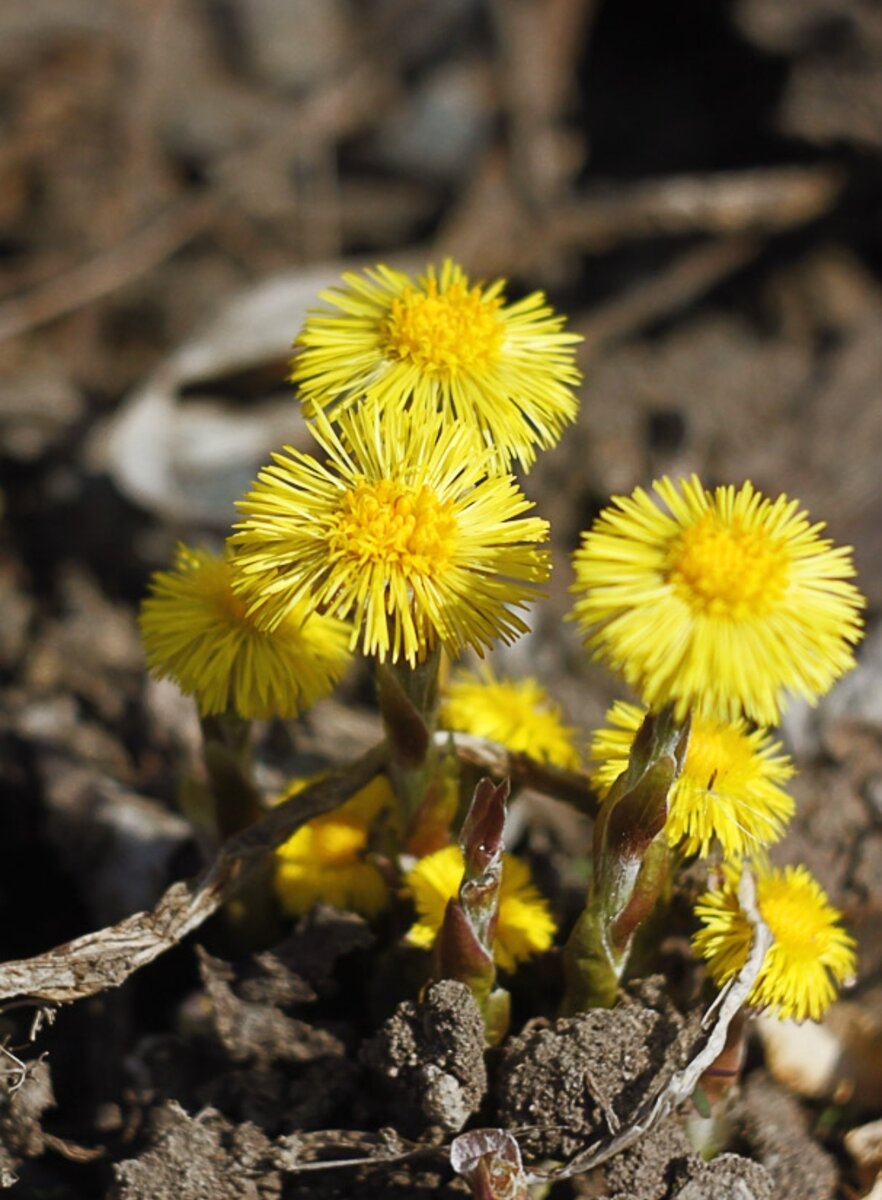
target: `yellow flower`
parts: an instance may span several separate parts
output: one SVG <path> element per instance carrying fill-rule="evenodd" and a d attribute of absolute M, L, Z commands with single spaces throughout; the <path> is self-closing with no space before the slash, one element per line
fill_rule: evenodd
<path fill-rule="evenodd" d="M 520 962 L 551 947 L 556 927 L 545 900 L 533 884 L 528 864 L 512 856 L 504 855 L 500 886 L 498 918 L 493 948 L 494 961 L 502 970 L 513 971 Z M 411 944 L 428 949 L 432 946 L 443 921 L 448 902 L 458 895 L 464 873 L 463 851 L 453 844 L 421 859 L 406 876 L 405 883 L 414 900 L 419 918 L 406 936 Z"/>
<path fill-rule="evenodd" d="M 526 753 L 536 761 L 577 770 L 581 762 L 574 744 L 576 731 L 564 724 L 562 710 L 535 679 L 525 678 L 517 680 L 499 679 L 488 668 L 480 674 L 461 671 L 451 681 L 442 702 L 440 720 L 444 728 L 494 740 L 511 751 Z"/>
<path fill-rule="evenodd" d="M 786 692 L 814 700 L 854 663 L 852 645 L 861 637 L 863 597 L 849 580 L 854 574 L 850 547 L 837 548 L 818 536 L 823 524 L 812 525 L 796 501 L 764 499 L 749 483 L 706 491 L 695 476 L 676 485 L 666 478 L 652 486 L 668 512 L 642 489 L 614 500 L 585 535 L 575 558 L 577 600 L 573 614 L 587 636 L 586 644 L 637 689 L 645 703 L 655 710 L 672 701 L 681 720 L 690 708 L 721 721 L 736 719 L 742 712 L 763 725 L 777 724 Z"/>
<path fill-rule="evenodd" d="M 174 570 L 156 572 L 151 581 L 151 595 L 142 602 L 139 623 L 149 668 L 159 678 L 170 678 L 186 693 L 194 695 L 203 717 L 231 711 L 246 719 L 292 718 L 330 692 L 349 664 L 349 627 L 339 620 L 294 609 L 271 635 L 257 628 L 231 587 L 231 556 L 217 556 L 207 551 L 179 545 Z"/>
<path fill-rule="evenodd" d="M 511 609 L 525 606 L 534 583 L 548 576 L 548 555 L 531 544 L 546 539 L 548 523 L 538 518 L 517 518 L 531 507 L 511 476 L 485 477 L 486 456 L 476 455 L 466 432 L 437 418 L 416 422 L 404 413 L 357 410 L 340 416 L 341 442 L 327 423 L 315 432 L 329 459 L 326 465 L 290 447 L 260 474 L 258 483 L 239 505 L 245 517 L 232 540 L 238 546 L 236 587 L 259 623 L 271 629 L 303 604 L 353 621 L 351 644 L 382 660 L 418 662 L 439 642 L 453 655 L 470 645 L 480 653 L 496 638 L 509 642 L 528 627 Z"/>
<path fill-rule="evenodd" d="M 804 866 L 789 866 L 782 869 L 767 868 L 757 876 L 757 905 L 774 938 L 747 1002 L 750 1006 L 771 1008 L 779 1019 L 818 1020 L 836 997 L 838 989 L 856 971 L 855 942 L 840 926 L 841 914 L 831 906 L 824 891 Z M 708 961 L 708 971 L 718 987 L 737 974 L 746 960 L 753 931 L 738 902 L 738 868 L 728 867 L 722 889 L 706 892 L 696 904 L 696 914 L 705 926 L 692 937 L 695 950 Z"/>
<path fill-rule="evenodd" d="M 563 330 L 564 318 L 555 315 L 540 292 L 507 306 L 504 302 L 502 279 L 485 288 L 471 285 L 460 267 L 446 259 L 438 273 L 432 265 L 416 280 L 383 264 L 362 274 L 343 275 L 345 287 L 332 289 L 320 296 L 329 307 L 312 312 L 294 346 L 301 351 L 293 360 L 291 378 L 297 385 L 309 416 L 323 408 L 333 417 L 360 400 L 399 410 L 410 405 L 418 421 L 436 412 L 473 430 L 481 444 L 493 448 L 498 466 L 505 468 L 516 457 L 525 468 L 535 460 L 535 449 L 555 445 L 564 426 L 574 420 L 579 406 L 571 388 L 582 378 L 575 366 L 573 345 L 581 338 Z"/>
<path fill-rule="evenodd" d="M 736 858 L 759 846 L 778 841 L 794 811 L 794 801 L 779 785 L 795 774 L 790 759 L 764 729 L 751 731 L 743 720 L 722 723 L 697 717 L 693 720 L 688 750 L 681 777 L 671 790 L 666 831 L 670 846 L 681 846 L 684 854 L 706 856 L 714 839 L 718 840 L 726 858 Z M 599 763 L 593 773 L 593 783 L 603 796 L 626 767 L 633 741 L 646 713 L 636 706 L 617 701 L 606 714 L 610 727 L 596 731 L 591 743 L 591 757 Z"/>
<path fill-rule="evenodd" d="M 321 901 L 374 919 L 389 903 L 389 888 L 379 869 L 364 858 L 370 833 L 384 813 L 391 814 L 396 800 L 385 775 L 379 775 L 336 810 L 313 819 L 301 827 L 276 852 L 275 892 L 282 907 L 290 915 L 303 915 Z M 288 789 L 287 796 L 297 794 L 309 781 L 298 781 Z"/>

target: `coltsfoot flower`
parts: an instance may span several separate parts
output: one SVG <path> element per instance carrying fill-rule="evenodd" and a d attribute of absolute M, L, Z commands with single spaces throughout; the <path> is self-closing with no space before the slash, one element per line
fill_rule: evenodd
<path fill-rule="evenodd" d="M 839 988 L 856 970 L 855 941 L 840 927 L 841 914 L 831 906 L 823 889 L 804 866 L 789 866 L 782 869 L 766 868 L 757 877 L 757 906 L 774 939 L 746 1004 L 771 1010 L 779 1019 L 818 1020 L 837 996 Z M 753 930 L 738 901 L 738 868 L 726 868 L 722 888 L 704 893 L 694 909 L 703 926 L 693 937 L 694 948 L 708 963 L 708 971 L 719 987 L 739 972 L 747 958 Z"/>
<path fill-rule="evenodd" d="M 571 388 L 580 382 L 572 348 L 581 338 L 564 330 L 564 318 L 556 314 L 539 291 L 506 306 L 501 279 L 486 287 L 472 285 L 460 267 L 448 259 L 437 272 L 432 265 L 416 280 L 385 265 L 343 276 L 344 286 L 321 293 L 327 307 L 311 313 L 296 341 L 291 380 L 297 384 L 308 416 L 325 409 L 333 419 L 356 400 L 398 410 L 409 407 L 418 421 L 439 411 L 447 420 L 473 429 L 478 443 L 491 449 L 501 469 L 517 458 L 525 468 L 534 461 L 536 449 L 555 445 L 564 427 L 574 420 L 579 406 Z"/>
<path fill-rule="evenodd" d="M 819 534 L 824 525 L 811 523 L 796 501 L 764 498 L 748 481 L 739 490 L 727 485 L 709 492 L 695 476 L 676 485 L 666 478 L 652 485 L 658 500 L 639 487 L 630 497 L 616 497 L 586 534 L 574 558 L 577 600 L 573 612 L 593 653 L 623 675 L 653 710 L 673 702 L 680 720 L 690 709 L 721 722 L 743 714 L 766 726 L 778 723 L 786 693 L 814 702 L 854 663 L 852 647 L 861 637 L 863 597 L 849 580 L 855 573 L 849 547 L 836 548 Z"/>
<path fill-rule="evenodd" d="M 493 959 L 502 970 L 514 971 L 518 963 L 551 947 L 556 927 L 546 901 L 533 884 L 528 864 L 513 856 L 505 855 L 503 859 L 497 923 L 493 945 Z M 458 895 L 465 871 L 463 852 L 453 844 L 419 860 L 405 878 L 405 884 L 415 903 L 418 919 L 408 932 L 407 939 L 411 944 L 427 949 L 431 948 L 441 927 L 448 902 Z"/>
<path fill-rule="evenodd" d="M 766 730 L 751 730 L 743 720 L 720 722 L 698 717 L 693 720 L 687 754 L 681 774 L 671 790 L 665 829 L 670 846 L 680 846 L 685 854 L 706 856 L 717 839 L 726 858 L 733 859 L 779 840 L 794 811 L 794 799 L 780 786 L 795 773 L 790 759 Z M 645 709 L 617 701 L 606 714 L 607 726 L 593 735 L 590 754 L 597 764 L 591 776 L 600 795 L 605 795 L 626 766 L 634 738 L 645 717 Z"/>
<path fill-rule="evenodd" d="M 338 808 L 303 825 L 276 852 L 275 892 L 283 909 L 290 915 L 303 915 L 320 901 L 373 919 L 388 906 L 390 896 L 387 882 L 378 867 L 364 857 L 371 833 L 385 813 L 392 820 L 396 799 L 385 775 L 378 776 Z M 309 781 L 293 783 L 283 798 L 297 794 Z"/>
<path fill-rule="evenodd" d="M 576 730 L 564 723 L 562 709 L 549 696 L 546 690 L 533 678 L 498 679 L 489 668 L 479 672 L 458 671 L 445 690 L 440 711 L 440 723 L 444 728 L 494 740 L 512 751 L 528 754 L 535 760 L 569 769 L 579 769 L 580 759 L 575 744 Z"/>
<path fill-rule="evenodd" d="M 453 656 L 469 646 L 481 654 L 496 638 L 508 643 L 528 628 L 513 609 L 522 608 L 549 571 L 548 554 L 535 546 L 547 538 L 547 521 L 521 515 L 532 507 L 511 476 L 486 476 L 487 455 L 476 454 L 468 432 L 437 417 L 418 422 L 402 412 L 358 409 L 340 416 L 340 439 L 325 421 L 315 433 L 329 460 L 325 463 L 291 448 L 278 455 L 239 505 L 244 518 L 232 540 L 238 549 L 236 586 L 256 622 L 271 630 L 304 605 L 353 622 L 351 645 L 382 661 L 417 663 L 439 642 Z"/>
<path fill-rule="evenodd" d="M 193 695 L 203 717 L 232 712 L 245 719 L 292 718 L 332 691 L 350 663 L 350 626 L 335 618 L 307 612 L 302 606 L 292 608 L 271 634 L 258 628 L 231 587 L 231 557 L 179 545 L 173 570 L 156 572 L 150 583 L 151 594 L 141 604 L 139 623 L 149 668 L 156 677 L 172 679 L 185 693 Z"/>

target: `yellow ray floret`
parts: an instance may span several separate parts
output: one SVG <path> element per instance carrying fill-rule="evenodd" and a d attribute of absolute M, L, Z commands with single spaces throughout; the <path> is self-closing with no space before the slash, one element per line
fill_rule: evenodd
<path fill-rule="evenodd" d="M 139 623 L 149 668 L 157 677 L 172 679 L 185 693 L 193 695 L 203 716 L 234 712 L 244 719 L 292 718 L 330 692 L 349 664 L 350 627 L 336 618 L 309 614 L 302 608 L 293 610 L 271 634 L 258 628 L 246 612 L 245 603 L 231 590 L 231 557 L 179 545 L 174 570 L 155 572 L 150 585 L 151 595 L 142 602 Z"/>
<path fill-rule="evenodd" d="M 528 865 L 514 856 L 504 855 L 500 886 L 498 916 L 492 954 L 497 965 L 504 970 L 513 971 L 518 964 L 534 954 L 545 951 L 551 946 L 556 927 L 546 902 L 533 883 Z M 418 918 L 406 937 L 411 944 L 429 949 L 433 944 L 443 921 L 448 902 L 457 896 L 464 877 L 464 859 L 459 846 L 451 845 L 421 859 L 406 876 L 405 884 L 414 901 Z"/>
<path fill-rule="evenodd" d="M 454 656 L 469 645 L 480 653 L 497 638 L 508 643 L 528 628 L 516 613 L 534 595 L 533 585 L 548 576 L 548 554 L 533 545 L 547 538 L 547 521 L 521 515 L 532 507 L 511 476 L 486 476 L 486 456 L 476 455 L 466 431 L 435 418 L 416 423 L 405 413 L 358 410 L 340 416 L 341 440 L 325 422 L 315 432 L 328 457 L 326 464 L 290 448 L 278 455 L 239 505 L 244 518 L 232 540 L 238 548 L 236 586 L 257 622 L 271 629 L 304 604 L 353 622 L 352 645 L 381 660 L 418 662 L 439 642 Z"/>
<path fill-rule="evenodd" d="M 578 769 L 580 761 L 575 745 L 576 730 L 565 725 L 562 710 L 534 678 L 498 679 L 489 668 L 479 673 L 459 671 L 445 690 L 440 711 L 440 721 L 443 728 L 492 739 L 512 751 L 527 754 L 536 761 L 570 769 Z"/>
<path fill-rule="evenodd" d="M 373 919 L 388 905 L 390 894 L 385 878 L 376 865 L 365 857 L 371 832 L 383 818 L 390 818 L 396 801 L 385 774 L 380 775 L 336 810 L 309 821 L 276 851 L 275 892 L 283 909 L 292 916 L 303 915 L 320 901 Z M 302 780 L 289 787 L 285 797 L 297 794 L 310 781 Z"/>
<path fill-rule="evenodd" d="M 769 1008 L 779 1019 L 818 1020 L 836 997 L 840 986 L 856 972 L 855 942 L 840 926 L 841 914 L 831 906 L 824 891 L 804 866 L 789 866 L 782 869 L 766 868 L 757 878 L 757 906 L 774 939 L 747 1002 L 751 1006 Z M 739 972 L 747 958 L 753 929 L 738 903 L 738 868 L 726 868 L 724 885 L 718 890 L 706 892 L 698 901 L 695 912 L 704 925 L 693 937 L 694 948 L 707 961 L 710 975 L 719 987 Z"/>
<path fill-rule="evenodd" d="M 670 846 L 679 846 L 686 855 L 707 855 L 714 841 L 718 841 L 726 858 L 732 859 L 779 840 L 794 811 L 794 799 L 780 786 L 795 773 L 791 761 L 766 730 L 751 730 L 743 720 L 722 723 L 698 717 L 693 720 L 687 754 L 681 775 L 670 792 L 666 832 Z M 606 714 L 608 727 L 597 731 L 591 742 L 591 758 L 597 763 L 591 777 L 600 794 L 604 796 L 626 767 L 634 738 L 646 714 L 643 708 L 617 701 Z"/>
<path fill-rule="evenodd" d="M 574 421 L 578 406 L 572 388 L 581 378 L 574 361 L 574 346 L 581 338 L 564 330 L 564 318 L 555 314 L 542 293 L 534 293 L 511 305 L 505 304 L 502 279 L 487 287 L 472 285 L 460 267 L 448 259 L 437 271 L 432 265 L 416 280 L 385 265 L 343 276 L 343 286 L 321 294 L 328 307 L 312 312 L 296 341 L 291 380 L 297 384 L 308 416 L 323 408 L 334 417 L 356 400 L 391 408 L 411 407 L 418 419 L 436 412 L 473 430 L 478 443 L 491 448 L 501 469 L 517 458 L 525 468 L 535 460 L 535 449 L 555 445 L 565 425 Z"/>
<path fill-rule="evenodd" d="M 594 654 L 622 673 L 652 709 L 674 701 L 680 719 L 691 709 L 722 722 L 744 714 L 764 725 L 776 725 L 787 693 L 815 702 L 854 662 L 852 647 L 861 637 L 863 597 L 850 581 L 855 574 L 849 547 L 836 548 L 819 534 L 824 525 L 811 523 L 796 501 L 763 498 L 750 483 L 707 491 L 695 476 L 675 484 L 666 478 L 653 485 L 656 498 L 639 488 L 629 497 L 616 497 L 586 534 L 574 560 L 578 598 L 573 611 Z"/>

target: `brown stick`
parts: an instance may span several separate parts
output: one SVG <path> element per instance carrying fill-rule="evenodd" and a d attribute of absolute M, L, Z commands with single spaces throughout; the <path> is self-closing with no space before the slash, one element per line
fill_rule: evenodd
<path fill-rule="evenodd" d="M 311 785 L 226 842 L 214 861 L 196 878 L 171 884 L 152 911 L 136 913 L 111 926 L 70 941 L 37 956 L 0 965 L 0 1001 L 24 997 L 45 1004 L 65 1004 L 121 985 L 130 975 L 176 945 L 221 907 L 265 857 L 305 822 L 342 804 L 383 769 L 387 754 L 385 742 L 371 748 L 348 767 Z M 457 751 L 463 759 L 491 772 L 566 798 L 591 811 L 592 793 L 585 777 L 532 762 L 525 755 L 513 755 L 489 740 L 454 735 Z M 454 734 L 437 735 L 445 740 Z"/>
<path fill-rule="evenodd" d="M 177 882 L 170 886 L 152 911 L 136 913 L 109 927 L 75 939 L 33 958 L 9 962 L 0 966 L 0 1000 L 23 996 L 49 1004 L 68 1003 L 121 985 L 129 976 L 175 945 L 212 915 L 269 853 L 307 821 L 340 805 L 368 782 L 383 768 L 386 752 L 384 744 L 370 750 L 345 771 L 322 779 L 280 804 L 259 821 L 228 841 L 207 869 L 195 879 Z"/>

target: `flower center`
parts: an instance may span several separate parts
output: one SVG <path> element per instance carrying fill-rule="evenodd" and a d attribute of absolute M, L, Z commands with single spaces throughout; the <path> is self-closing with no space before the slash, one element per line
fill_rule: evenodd
<path fill-rule="evenodd" d="M 386 480 L 374 483 L 362 482 L 345 494 L 337 526 L 331 539 L 332 553 L 359 565 L 377 564 L 412 575 L 433 577 L 448 566 L 456 549 L 459 531 L 451 500 L 442 502 L 427 485 L 414 489 Z"/>
<path fill-rule="evenodd" d="M 743 735 L 731 727 L 716 727 L 697 720 L 692 731 L 684 773 L 695 784 L 710 791 L 724 790 L 729 776 L 734 772 L 744 772 L 751 762 L 751 749 Z"/>
<path fill-rule="evenodd" d="M 202 568 L 202 584 L 213 605 L 218 617 L 224 622 L 230 625 L 252 628 L 252 624 L 247 615 L 246 603 L 233 590 L 230 583 L 230 569 L 225 561 Z"/>
<path fill-rule="evenodd" d="M 773 879 L 760 885 L 758 896 L 760 910 L 775 940 L 787 954 L 788 959 L 797 962 L 813 962 L 817 957 L 824 943 L 820 936 L 825 933 L 827 926 L 819 914 L 815 903 L 786 879 Z"/>
<path fill-rule="evenodd" d="M 463 369 L 487 367 L 496 361 L 505 336 L 505 326 L 497 313 L 503 302 L 498 298 L 484 298 L 479 287 L 468 289 L 464 280 L 456 280 L 440 293 L 436 280 L 431 278 L 424 289 L 409 287 L 392 302 L 390 314 L 382 324 L 380 335 L 388 357 L 411 362 L 429 374 L 451 374 Z"/>
<path fill-rule="evenodd" d="M 694 611 L 741 620 L 766 615 L 784 593 L 788 580 L 788 566 L 783 547 L 763 530 L 748 528 L 737 518 L 730 524 L 724 524 L 713 512 L 707 512 L 697 523 L 680 534 L 671 547 L 667 578 L 678 594 Z"/>

